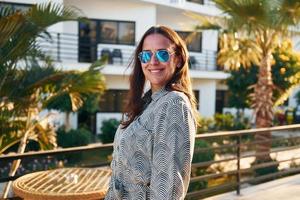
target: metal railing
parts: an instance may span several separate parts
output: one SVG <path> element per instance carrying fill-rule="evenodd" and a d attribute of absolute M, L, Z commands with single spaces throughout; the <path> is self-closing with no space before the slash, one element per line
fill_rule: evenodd
<path fill-rule="evenodd" d="M 134 45 L 129 45 L 107 44 L 98 43 L 94 41 L 90 41 L 90 38 L 86 38 L 86 40 L 80 39 L 78 35 L 74 34 L 66 33 L 60 33 L 50 32 L 51 40 L 47 40 L 43 38 L 39 38 L 37 41 L 43 51 L 48 55 L 54 60 L 60 62 L 84 62 L 91 63 L 105 55 L 109 57 L 109 64 L 115 65 L 128 66 L 129 63 L 133 55 L 135 47 Z M 202 52 L 190 52 L 191 58 L 191 69 L 198 70 L 209 71 L 213 71 L 217 70 L 216 57 L 216 52 L 211 50 L 207 50 L 203 49 Z"/>
<path fill-rule="evenodd" d="M 194 160 L 192 166 L 192 174 L 190 182 L 190 187 L 186 199 L 197 199 L 206 197 L 229 191 L 236 190 L 237 194 L 240 194 L 242 188 L 246 185 L 250 185 L 300 172 L 300 125 L 289 125 L 276 127 L 226 132 L 221 132 L 201 134 L 196 136 L 196 143 L 194 153 L 194 158 L 201 158 L 201 161 Z M 0 183 L 6 182 L 17 178 L 23 175 L 34 171 L 31 164 L 31 170 L 25 170 L 12 177 L 3 177 L 5 165 L 9 166 L 12 161 L 17 159 L 21 159 L 23 163 L 38 163 L 37 160 L 43 159 L 54 160 L 54 165 L 50 165 L 48 161 L 46 166 L 37 170 L 46 170 L 50 168 L 77 166 L 84 167 L 93 167 L 108 166 L 110 162 L 109 160 L 112 150 L 112 144 L 100 145 L 102 144 L 92 144 L 87 146 L 53 150 L 49 151 L 29 152 L 22 154 L 16 154 L 0 155 L 1 172 Z M 271 142 L 272 147 L 268 153 L 260 153 L 255 151 L 255 146 L 267 142 Z M 253 164 L 254 158 L 265 154 L 269 155 L 274 159 L 268 162 Z M 259 141 L 255 140 L 255 134 L 264 134 L 268 131 L 272 136 L 270 140 Z M 87 154 L 93 155 L 93 162 L 83 161 L 76 161 L 81 154 L 86 154 L 81 157 L 87 159 Z M 278 169 L 271 173 L 267 171 L 259 175 L 258 171 L 266 169 L 274 169 Z M 95 155 L 105 158 L 96 162 Z M 74 156 L 74 152 L 76 159 L 74 163 Z M 207 155 L 215 155 L 212 157 Z"/>

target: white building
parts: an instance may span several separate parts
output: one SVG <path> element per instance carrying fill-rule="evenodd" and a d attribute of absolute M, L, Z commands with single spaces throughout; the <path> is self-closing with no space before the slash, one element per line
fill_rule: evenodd
<path fill-rule="evenodd" d="M 110 63 L 105 66 L 102 72 L 106 79 L 107 91 L 101 103 L 101 110 L 97 115 L 97 132 L 99 132 L 100 121 L 104 119 L 113 117 L 120 118 L 120 114 L 123 98 L 129 87 L 128 78 L 130 71 L 127 67 L 136 45 L 143 34 L 149 27 L 157 24 L 169 26 L 175 30 L 184 37 L 184 36 L 193 31 L 193 27 L 198 23 L 184 14 L 187 12 L 193 12 L 202 15 L 219 15 L 220 13 L 209 0 L 83 0 L 52 0 L 65 5 L 77 7 L 81 10 L 84 16 L 91 20 L 89 24 L 78 22 L 66 22 L 55 25 L 49 29 L 53 37 L 53 43 L 43 43 L 43 47 L 57 60 L 57 67 L 65 69 L 84 69 L 88 67 L 92 61 L 99 58 L 104 54 L 110 55 Z M 190 71 L 194 90 L 199 103 L 198 108 L 201 115 L 205 117 L 213 116 L 216 111 L 221 112 L 225 102 L 226 90 L 226 86 L 223 82 L 229 75 L 218 69 L 216 62 L 216 55 L 218 48 L 217 31 L 204 31 L 197 34 L 193 41 L 188 47 L 191 57 L 191 69 Z M 47 0 L 6 0 L 1 2 L 9 3 L 14 6 L 21 7 L 31 4 L 44 2 Z"/>
<path fill-rule="evenodd" d="M 218 11 L 208 0 L 201 0 L 87 0 L 83 1 L 73 0 L 56 0 L 55 2 L 61 3 L 67 6 L 73 6 L 78 8 L 82 11 L 83 15 L 89 19 L 91 23 L 87 24 L 80 22 L 66 22 L 55 25 L 49 29 L 53 37 L 53 43 L 43 43 L 43 47 L 57 60 L 57 67 L 65 69 L 84 69 L 88 67 L 91 62 L 105 54 L 109 54 L 111 57 L 110 63 L 104 67 L 102 72 L 105 76 L 108 90 L 101 104 L 101 111 L 97 115 L 98 120 L 97 125 L 98 133 L 100 122 L 103 118 L 120 117 L 121 106 L 124 95 L 129 88 L 128 77 L 130 71 L 127 67 L 135 46 L 145 31 L 151 26 L 159 24 L 169 26 L 184 36 L 193 31 L 193 26 L 198 23 L 184 14 L 187 12 L 194 12 L 203 15 L 217 15 Z M 201 115 L 206 117 L 211 116 L 215 113 L 217 109 L 222 109 L 223 99 L 225 94 L 226 86 L 220 82 L 229 75 L 217 69 L 216 60 L 216 55 L 218 47 L 217 36 L 217 31 L 203 31 L 202 33 L 198 33 L 189 47 L 192 62 L 190 71 L 193 85 L 193 89 L 199 102 L 199 111 Z M 17 8 L 31 4 L 46 2 L 43 0 L 9 0 L 0 2 L 10 3 Z M 220 106 L 216 109 L 216 102 Z"/>

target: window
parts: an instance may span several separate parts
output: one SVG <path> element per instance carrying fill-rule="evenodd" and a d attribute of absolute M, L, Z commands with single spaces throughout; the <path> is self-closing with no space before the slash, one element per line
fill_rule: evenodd
<path fill-rule="evenodd" d="M 110 21 L 109 21 L 101 20 L 97 22 L 99 22 L 99 43 L 118 44 L 134 45 L 135 43 L 135 23 L 133 22 Z"/>
<path fill-rule="evenodd" d="M 96 20 L 92 19 L 87 23 L 79 22 L 79 62 L 92 62 L 96 60 L 97 56 L 97 43 L 112 44 L 135 45 L 135 22 L 116 21 L 102 20 Z"/>
<path fill-rule="evenodd" d="M 186 41 L 187 47 L 189 51 L 197 52 L 201 52 L 202 50 L 202 33 L 200 32 L 194 33 L 186 31 L 177 31 L 177 32 L 181 38 L 185 41 Z"/>
<path fill-rule="evenodd" d="M 8 7 L 12 8 L 16 13 L 16 11 L 25 12 L 29 9 L 31 8 L 32 4 L 26 4 L 14 3 L 4 2 L 0 2 L 0 8 L 3 7 Z"/>
<path fill-rule="evenodd" d="M 125 90 L 107 90 L 100 100 L 100 106 L 99 104 L 100 110 L 98 111 L 103 112 L 117 112 L 119 113 L 123 111 L 123 106 L 124 106 L 126 102 L 127 92 L 129 91 Z"/>
<path fill-rule="evenodd" d="M 215 109 L 216 107 L 216 113 L 221 113 L 223 112 L 223 108 L 228 106 L 228 91 L 222 90 L 217 90 L 216 93 L 216 104 Z"/>
<path fill-rule="evenodd" d="M 186 0 L 189 2 L 197 3 L 203 5 L 204 4 L 204 0 Z"/>
<path fill-rule="evenodd" d="M 110 22 L 100 21 L 99 30 L 100 36 L 99 41 L 102 43 L 109 43 L 113 44 L 117 43 L 117 22 Z"/>

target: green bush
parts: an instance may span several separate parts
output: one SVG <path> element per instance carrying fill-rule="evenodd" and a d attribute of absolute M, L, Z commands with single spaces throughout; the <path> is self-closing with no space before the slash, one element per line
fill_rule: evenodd
<path fill-rule="evenodd" d="M 198 126 L 197 133 L 198 134 L 203 133 L 214 132 L 214 124 L 215 122 L 213 118 L 205 118 L 201 117 L 199 121 L 200 126 Z"/>
<path fill-rule="evenodd" d="M 209 148 L 210 146 L 206 141 L 200 140 L 196 140 L 195 143 L 194 153 L 192 163 L 196 163 L 209 161 L 214 160 L 215 153 L 210 149 L 203 151 L 200 150 L 204 148 Z M 207 180 L 203 180 L 205 181 L 192 182 L 189 186 L 189 191 L 194 191 L 206 188 L 208 183 Z M 192 167 L 192 177 L 204 175 L 206 173 L 207 167 L 197 168 Z"/>
<path fill-rule="evenodd" d="M 240 130 L 247 129 L 251 128 L 249 119 L 242 116 L 238 116 L 234 117 L 233 115 L 229 114 L 222 114 L 216 113 L 213 118 L 200 118 L 199 125 L 200 123 L 200 127 L 198 127 L 197 133 L 205 133 L 212 132 L 223 131 Z"/>
<path fill-rule="evenodd" d="M 65 148 L 72 147 L 80 146 L 84 146 L 90 143 L 91 143 L 92 137 L 92 133 L 86 129 L 84 128 L 80 128 L 76 130 L 73 129 L 67 132 L 66 133 L 63 127 L 62 127 L 58 129 L 57 134 L 57 142 L 58 146 Z M 74 164 L 79 162 L 84 156 L 83 157 L 83 152 L 80 152 L 76 153 L 72 153 L 61 156 L 58 157 L 59 160 L 65 160 L 70 164 Z"/>
<path fill-rule="evenodd" d="M 59 128 L 57 131 L 57 142 L 58 146 L 65 148 L 69 147 L 84 146 L 90 143 L 91 143 L 92 135 L 92 133 L 86 129 L 84 128 L 80 128 L 76 130 L 73 129 L 67 132 L 62 128 Z"/>
<path fill-rule="evenodd" d="M 218 130 L 232 130 L 234 126 L 234 116 L 230 114 L 221 114 L 217 113 L 217 115 L 216 113 L 214 117 L 215 123 L 215 129 Z"/>
<path fill-rule="evenodd" d="M 193 158 L 192 163 L 196 163 L 209 161 L 213 160 L 215 155 L 213 151 L 214 150 L 208 149 L 210 150 L 200 151 L 200 150 L 204 148 L 209 148 L 210 146 L 206 141 L 197 139 L 199 140 L 197 140 L 195 141 L 195 145 Z M 199 151 L 201 152 L 198 152 Z"/>
<path fill-rule="evenodd" d="M 278 172 L 279 171 L 278 168 L 279 164 L 278 163 L 274 163 L 274 165 L 266 167 L 258 168 L 254 169 L 255 175 L 257 177 L 269 174 Z M 275 162 L 278 160 L 270 158 L 269 160 L 256 160 L 250 165 L 253 166 L 258 165 L 270 162 Z M 263 180 L 262 182 L 264 182 Z"/>
<path fill-rule="evenodd" d="M 112 119 L 104 120 L 102 123 L 101 129 L 101 134 L 99 136 L 100 140 L 101 138 L 102 143 L 112 143 L 114 139 L 115 134 L 120 123 L 121 122 L 116 119 L 110 118 Z"/>

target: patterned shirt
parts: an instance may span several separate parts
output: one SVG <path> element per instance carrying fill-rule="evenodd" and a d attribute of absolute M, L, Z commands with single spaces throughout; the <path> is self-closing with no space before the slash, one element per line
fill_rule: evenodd
<path fill-rule="evenodd" d="M 162 89 L 150 95 L 152 100 L 145 109 L 127 128 L 123 129 L 119 127 L 116 133 L 114 143 L 113 159 L 111 163 L 112 175 L 107 194 L 105 200 L 117 200 L 121 199 L 136 200 L 143 200 L 147 199 L 158 200 L 175 200 L 184 199 L 189 185 L 192 158 L 194 146 L 196 127 L 189 100 L 186 95 L 180 92 Z"/>

